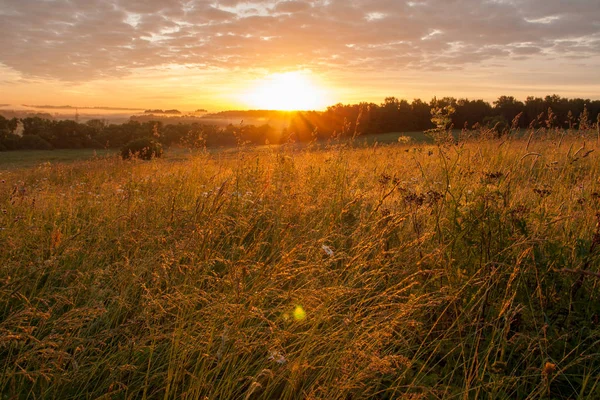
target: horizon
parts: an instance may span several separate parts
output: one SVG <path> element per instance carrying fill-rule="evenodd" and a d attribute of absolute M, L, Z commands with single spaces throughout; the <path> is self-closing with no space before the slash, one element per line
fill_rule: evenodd
<path fill-rule="evenodd" d="M 353 103 L 332 103 L 321 109 L 280 109 L 258 108 L 237 108 L 216 110 L 206 109 L 199 109 L 193 110 L 187 109 L 176 109 L 167 106 L 160 109 L 151 106 L 138 108 L 90 105 L 91 106 L 56 105 L 44 104 L 46 105 L 12 104 L 8 103 L 0 104 L 0 111 L 13 112 L 26 112 L 37 113 L 44 112 L 48 114 L 61 116 L 68 115 L 75 113 L 82 115 L 90 114 L 95 115 L 105 113 L 109 115 L 132 115 L 142 115 L 150 111 L 167 110 L 175 110 L 181 112 L 182 116 L 201 113 L 207 115 L 216 114 L 226 112 L 243 112 L 248 111 L 271 112 L 324 112 L 329 108 L 340 104 L 345 105 L 354 105 L 364 103 L 375 104 L 380 105 L 384 104 L 385 98 L 381 101 L 360 101 Z M 458 101 L 462 100 L 477 101 L 481 100 L 493 106 L 494 102 L 503 96 L 512 97 L 517 101 L 525 103 L 528 97 L 544 99 L 550 96 L 557 96 L 562 99 L 574 100 L 577 99 L 588 101 L 600 101 L 600 96 L 592 97 L 569 97 L 554 93 L 548 94 L 541 95 L 533 95 L 522 98 L 508 94 L 499 95 L 491 100 L 480 98 L 474 98 L 450 96 L 432 96 L 428 99 L 420 98 L 415 98 L 411 99 L 392 96 L 387 96 L 386 98 L 394 97 L 401 101 L 406 100 L 409 104 L 416 100 L 420 100 L 428 104 L 435 100 L 439 100 L 447 98 L 452 98 Z M 180 116 L 177 113 L 174 117 Z"/>
<path fill-rule="evenodd" d="M 463 0 L 450 3 L 439 0 L 396 1 L 382 0 L 349 2 L 338 0 L 238 1 L 234 0 L 208 1 L 64 1 L 36 3 L 34 8 L 30 1 L 3 0 L 0 15 L 0 44 L 5 50 L 0 55 L 0 81 L 1 103 L 28 104 L 76 104 L 79 108 L 101 105 L 119 108 L 174 108 L 182 110 L 207 109 L 212 112 L 249 109 L 321 110 L 330 105 L 380 101 L 389 95 L 405 99 L 443 97 L 481 99 L 490 102 L 504 91 L 517 98 L 555 93 L 571 98 L 599 98 L 600 78 L 595 72 L 600 62 L 600 9 L 594 0 L 581 0 L 566 7 L 558 1 L 487 1 Z"/>

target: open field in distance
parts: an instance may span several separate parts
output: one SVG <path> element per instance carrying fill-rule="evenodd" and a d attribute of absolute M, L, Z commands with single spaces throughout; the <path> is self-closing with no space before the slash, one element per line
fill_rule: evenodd
<path fill-rule="evenodd" d="M 99 158 L 118 157 L 119 153 L 118 149 L 57 149 L 55 150 L 23 150 L 4 152 L 0 152 L 0 170 L 32 167 L 47 163 L 53 164 L 87 160 Z M 358 146 L 371 145 L 376 143 L 385 144 L 399 143 L 399 137 L 401 143 L 411 143 L 416 144 L 430 142 L 430 138 L 421 132 L 392 132 L 383 134 L 364 136 L 353 142 L 351 146 Z M 201 151 L 177 147 L 167 148 L 164 158 L 171 161 L 185 159 Z M 235 147 L 225 148 L 208 148 L 207 151 L 216 154 L 225 152 L 229 154 L 236 151 Z M 267 149 L 278 149 L 280 145 L 253 146 L 258 152 Z M 293 147 L 299 149 L 305 148 L 306 144 L 300 143 Z M 322 141 L 318 143 L 322 147 L 327 146 L 328 141 Z M 334 143 L 349 143 L 347 138 L 340 141 Z"/>

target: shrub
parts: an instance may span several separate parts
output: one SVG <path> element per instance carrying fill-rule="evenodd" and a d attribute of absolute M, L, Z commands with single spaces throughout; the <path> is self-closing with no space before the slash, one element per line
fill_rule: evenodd
<path fill-rule="evenodd" d="M 106 147 L 99 141 L 95 139 L 86 139 L 84 146 L 86 148 L 98 149 L 102 149 Z"/>
<path fill-rule="evenodd" d="M 161 157 L 163 153 L 163 149 L 161 144 L 151 139 L 147 138 L 140 138 L 132 141 L 125 145 L 121 150 L 121 155 L 123 159 L 136 158 L 147 160 L 154 158 Z"/>
<path fill-rule="evenodd" d="M 20 148 L 24 149 L 41 150 L 50 150 L 54 148 L 48 141 L 37 135 L 23 135 L 20 139 Z"/>
<path fill-rule="evenodd" d="M 17 135 L 13 134 L 9 134 L 1 138 L 0 137 L 0 142 L 2 151 L 13 150 L 17 150 L 21 148 L 21 139 L 22 138 Z"/>

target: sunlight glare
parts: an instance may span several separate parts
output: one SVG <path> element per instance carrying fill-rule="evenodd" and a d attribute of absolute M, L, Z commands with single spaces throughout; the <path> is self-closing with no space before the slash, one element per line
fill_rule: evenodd
<path fill-rule="evenodd" d="M 330 101 L 325 90 L 319 85 L 305 72 L 289 72 L 270 75 L 266 78 L 257 82 L 246 95 L 244 100 L 250 107 L 258 109 L 279 110 L 319 110 L 327 107 Z"/>

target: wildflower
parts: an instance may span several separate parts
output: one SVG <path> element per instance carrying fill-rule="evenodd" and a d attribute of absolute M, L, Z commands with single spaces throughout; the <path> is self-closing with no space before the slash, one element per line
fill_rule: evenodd
<path fill-rule="evenodd" d="M 444 196 L 440 193 L 434 190 L 430 190 L 426 193 L 425 197 L 427 202 L 430 206 L 436 203 L 441 200 Z"/>
<path fill-rule="evenodd" d="M 485 172 L 484 175 L 486 179 L 490 180 L 494 180 L 502 178 L 504 176 L 503 172 L 499 171 L 495 172 Z"/>
<path fill-rule="evenodd" d="M 536 194 L 542 198 L 549 196 L 552 192 L 551 191 L 547 189 L 542 189 L 536 188 L 532 190 L 536 193 Z"/>
<path fill-rule="evenodd" d="M 322 249 L 326 254 L 327 256 L 332 257 L 334 254 L 333 250 L 330 247 L 326 245 L 322 245 Z"/>
<path fill-rule="evenodd" d="M 404 201 L 409 204 L 414 204 L 418 207 L 422 206 L 425 200 L 425 196 L 412 192 L 410 193 L 404 197 Z"/>
<path fill-rule="evenodd" d="M 556 364 L 550 362 L 546 362 L 542 370 L 542 374 L 545 376 L 547 376 L 551 375 L 555 372 L 556 368 Z"/>
<path fill-rule="evenodd" d="M 274 361 L 276 363 L 280 365 L 282 365 L 286 363 L 287 361 L 283 355 L 280 352 L 276 351 L 270 351 L 269 354 L 268 360 Z"/>
<path fill-rule="evenodd" d="M 387 174 L 383 173 L 385 174 L 381 174 L 381 175 L 379 178 L 379 183 L 383 185 L 387 185 L 390 181 L 391 180 L 391 176 Z"/>

